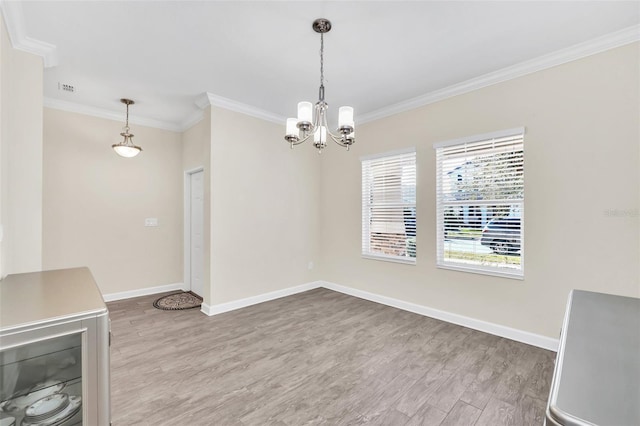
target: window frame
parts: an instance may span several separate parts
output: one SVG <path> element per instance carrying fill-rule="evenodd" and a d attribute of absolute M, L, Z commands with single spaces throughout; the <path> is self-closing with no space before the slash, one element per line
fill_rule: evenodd
<path fill-rule="evenodd" d="M 525 173 L 524 169 L 525 157 L 525 147 L 524 143 L 525 127 L 520 127 L 475 135 L 462 138 L 434 143 L 436 169 L 436 254 L 436 268 L 515 279 L 524 280 L 525 268 L 525 193 L 524 189 Z M 519 210 L 520 224 L 520 269 L 501 268 L 497 266 L 481 265 L 473 265 L 465 266 L 463 262 L 446 261 L 444 257 L 445 253 L 445 210 L 443 200 L 442 158 L 439 150 L 452 147 L 487 142 L 510 137 L 515 138 L 520 137 L 522 145 L 522 177 L 523 181 L 522 198 L 515 200 L 505 198 L 494 200 L 506 204 L 520 204 Z M 466 203 L 468 207 L 474 203 Z M 481 201 L 476 205 L 483 205 Z M 466 204 L 461 204 L 462 208 Z"/>
<path fill-rule="evenodd" d="M 365 192 L 373 179 L 371 176 L 367 177 L 369 183 L 365 179 L 365 162 L 374 162 L 377 160 L 389 159 L 395 157 L 413 155 L 413 165 L 415 170 L 413 178 L 416 189 L 413 195 L 413 203 L 408 203 L 408 207 L 413 209 L 414 213 L 414 234 L 413 238 L 417 240 L 417 155 L 415 146 L 408 148 L 364 156 L 360 157 L 361 167 L 361 204 L 362 208 L 361 213 L 361 257 L 365 259 L 378 260 L 404 264 L 415 265 L 417 260 L 417 243 L 414 257 L 408 256 L 398 256 L 372 252 L 370 249 L 371 239 L 371 209 L 372 203 L 365 201 L 371 197 L 370 189 L 366 195 Z M 399 186 L 399 191 L 402 191 L 402 185 Z M 406 222 L 405 224 L 405 235 L 406 233 Z M 407 239 L 412 237 L 406 236 Z"/>

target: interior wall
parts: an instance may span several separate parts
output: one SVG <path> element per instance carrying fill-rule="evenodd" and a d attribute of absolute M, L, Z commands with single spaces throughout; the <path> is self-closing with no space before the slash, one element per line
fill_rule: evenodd
<path fill-rule="evenodd" d="M 183 282 L 183 237 L 182 156 L 181 135 L 175 132 L 134 125 L 131 131 L 135 134 L 134 141 L 144 149 L 136 158 L 121 158 L 111 149 L 111 145 L 121 141 L 122 122 L 44 108 L 44 166 L 43 267 L 47 269 L 87 266 L 91 269 L 103 295 Z M 158 227 L 145 227 L 145 218 L 158 218 Z"/>
<path fill-rule="evenodd" d="M 13 49 L 3 21 L 0 19 L 0 177 L 0 270 L 0 278 L 8 274 L 36 271 L 40 270 L 42 265 L 42 147 L 43 135 L 42 116 L 43 94 L 43 68 L 42 59 L 38 56 Z"/>
<path fill-rule="evenodd" d="M 203 253 L 204 257 L 203 286 L 203 302 L 208 305 L 211 304 L 211 296 L 210 265 L 211 251 L 210 247 L 211 225 L 211 211 L 210 207 L 211 203 L 211 114 L 210 107 L 207 107 L 204 112 L 203 119 L 182 134 L 182 168 L 185 173 L 202 167 L 204 174 L 204 220 Z M 186 278 L 188 265 L 186 257 L 184 266 L 185 268 L 184 275 Z M 185 227 L 184 232 L 187 236 L 189 232 Z M 182 178 L 187 178 L 184 174 Z M 186 246 L 187 241 L 183 242 Z"/>
<path fill-rule="evenodd" d="M 284 124 L 276 124 L 217 107 L 211 107 L 211 301 L 213 305 L 258 295 L 318 280 L 316 265 L 319 257 L 320 159 L 315 151 L 307 145 L 291 150 L 283 138 Z"/>
<path fill-rule="evenodd" d="M 639 185 L 640 49 L 636 43 L 542 71 L 359 126 L 357 142 L 350 153 L 335 149 L 325 149 L 322 177 L 322 279 L 385 296 L 553 338 L 558 337 L 569 291 L 573 288 L 640 297 Z M 432 143 L 525 125 L 525 280 L 508 279 L 436 268 L 435 152 Z M 360 156 L 400 149 L 416 146 L 418 181 L 417 208 L 417 262 L 415 266 L 361 258 L 361 179 Z"/>

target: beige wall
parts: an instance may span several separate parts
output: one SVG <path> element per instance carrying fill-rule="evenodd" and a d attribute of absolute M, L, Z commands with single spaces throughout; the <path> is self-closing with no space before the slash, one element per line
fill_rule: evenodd
<path fill-rule="evenodd" d="M 317 269 L 308 270 L 308 262 L 318 263 L 320 179 L 320 158 L 308 144 L 291 150 L 283 139 L 283 126 L 216 107 L 211 107 L 211 280 L 211 301 L 213 305 L 261 294 L 310 282 L 318 279 Z"/>
<path fill-rule="evenodd" d="M 41 57 L 13 49 L 3 22 L 0 18 L 0 181 L 0 223 L 4 234 L 0 246 L 0 278 L 8 274 L 41 270 L 42 260 L 42 143 L 43 66 Z"/>
<path fill-rule="evenodd" d="M 199 168 L 203 168 L 204 178 L 204 199 L 203 254 L 204 258 L 203 285 L 204 292 L 203 297 L 205 304 L 211 304 L 211 298 L 210 261 L 206 261 L 211 257 L 210 241 L 211 229 L 210 223 L 211 212 L 210 208 L 211 198 L 211 153 L 211 113 L 209 107 L 205 109 L 203 119 L 182 134 L 182 166 L 184 172 L 192 171 Z M 187 276 L 186 268 L 190 266 L 185 258 L 185 269 L 184 276 Z M 184 229 L 185 236 L 189 235 L 187 229 Z M 185 239 L 184 243 L 186 248 L 187 241 Z"/>
<path fill-rule="evenodd" d="M 131 130 L 135 135 L 134 141 L 144 149 L 139 156 L 130 159 L 119 157 L 111 148 L 112 144 L 120 141 L 121 122 L 44 108 L 44 168 L 43 265 L 46 270 L 86 265 L 91 269 L 102 292 L 108 294 L 182 282 L 183 204 L 182 157 L 181 134 L 173 132 L 134 125 Z M 144 227 L 145 218 L 158 217 L 159 227 Z"/>
<path fill-rule="evenodd" d="M 446 100 L 414 110 L 358 126 L 358 140 L 350 153 L 327 148 L 322 171 L 322 278 L 328 281 L 417 304 L 554 338 L 558 337 L 568 292 L 574 288 L 640 297 L 639 157 L 640 77 L 639 47 L 636 43 Z M 436 269 L 435 165 L 434 142 L 511 128 L 525 125 L 525 277 L 524 281 Z M 417 147 L 418 177 L 417 224 L 417 262 L 414 266 L 360 258 L 361 216 L 359 156 L 409 147 Z"/>
<path fill-rule="evenodd" d="M 320 279 L 469 317 L 556 338 L 569 289 L 578 288 L 640 297 L 640 154 L 639 43 L 626 46 L 380 120 L 359 125 L 358 142 L 349 153 L 332 144 L 320 157 L 308 144 L 290 150 L 282 139 L 283 126 L 215 107 L 208 108 L 202 121 L 182 134 L 134 125 L 135 139 L 145 150 L 137 159 L 122 159 L 109 146 L 119 140 L 120 122 L 47 109 L 42 113 L 42 59 L 12 49 L 2 28 L 0 78 L 0 217 L 5 235 L 0 248 L 0 274 L 41 269 L 89 266 L 105 294 L 178 283 L 183 281 L 183 172 L 202 166 L 205 171 L 207 249 L 205 267 L 205 304 L 214 305 L 282 289 Z M 435 163 L 433 142 L 525 125 L 526 209 L 525 234 L 525 279 L 521 281 L 439 269 L 435 267 Z M 415 266 L 362 259 L 360 255 L 361 227 L 360 156 L 416 145 L 418 156 L 418 260 Z M 145 217 L 158 217 L 160 227 L 144 227 Z"/>

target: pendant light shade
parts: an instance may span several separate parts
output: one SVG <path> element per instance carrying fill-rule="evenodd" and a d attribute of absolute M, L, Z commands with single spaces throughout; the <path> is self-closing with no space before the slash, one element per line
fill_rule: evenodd
<path fill-rule="evenodd" d="M 136 156 L 142 151 L 141 147 L 135 145 L 132 141 L 134 135 L 130 133 L 130 129 L 128 124 L 129 114 L 129 105 L 134 104 L 134 101 L 127 99 L 121 99 L 120 101 L 126 105 L 126 122 L 125 126 L 120 134 L 124 140 L 117 144 L 112 145 L 112 147 L 117 154 L 123 157 L 127 158 L 131 158 Z"/>
<path fill-rule="evenodd" d="M 137 156 L 142 150 L 140 147 L 134 145 L 130 142 L 131 146 L 126 144 L 127 143 L 123 141 L 122 143 L 116 144 L 112 146 L 117 154 L 123 157 L 129 158 Z"/>

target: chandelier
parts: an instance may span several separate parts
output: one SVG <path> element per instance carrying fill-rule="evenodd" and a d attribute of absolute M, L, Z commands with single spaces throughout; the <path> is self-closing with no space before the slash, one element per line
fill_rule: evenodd
<path fill-rule="evenodd" d="M 120 143 L 112 145 L 112 147 L 117 154 L 123 157 L 129 158 L 134 157 L 142 151 L 141 147 L 135 145 L 132 141 L 133 134 L 131 134 L 128 122 L 129 118 L 129 105 L 135 104 L 133 100 L 125 99 L 119 100 L 126 105 L 126 122 L 125 126 L 120 134 L 124 139 Z"/>
<path fill-rule="evenodd" d="M 320 34 L 320 77 L 319 98 L 314 107 L 311 102 L 298 102 L 298 118 L 288 118 L 286 122 L 286 131 L 285 140 L 290 143 L 291 149 L 295 145 L 301 144 L 313 136 L 313 144 L 320 154 L 326 146 L 328 137 L 340 146 L 348 148 L 355 142 L 353 108 L 349 106 L 343 106 L 339 108 L 337 134 L 329 132 L 327 122 L 327 113 L 328 105 L 325 101 L 324 92 L 324 44 L 323 35 L 331 30 L 331 22 L 323 17 L 314 21 L 312 25 L 313 30 Z"/>

